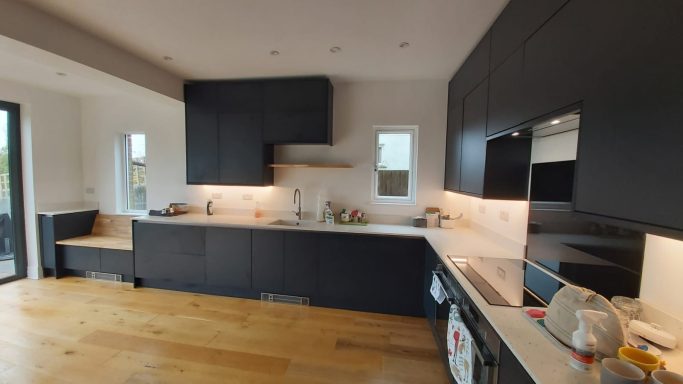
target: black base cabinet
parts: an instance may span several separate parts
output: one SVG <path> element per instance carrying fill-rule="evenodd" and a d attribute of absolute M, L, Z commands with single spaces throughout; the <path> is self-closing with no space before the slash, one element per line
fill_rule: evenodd
<path fill-rule="evenodd" d="M 424 239 L 418 238 L 323 233 L 315 232 L 225 228 L 133 222 L 135 254 L 135 281 L 137 285 L 258 299 L 262 293 L 308 297 L 311 305 L 383 313 L 424 317 L 423 301 Z"/>
<path fill-rule="evenodd" d="M 508 348 L 506 344 L 502 343 L 500 351 L 500 357 L 498 373 L 498 383 L 511 384 L 534 384 L 535 382 L 529 375 L 517 359 Z"/>
<path fill-rule="evenodd" d="M 85 272 L 99 272 L 122 275 L 123 280 L 129 282 L 133 280 L 134 269 L 133 252 L 126 250 L 121 250 L 65 245 L 56 245 L 57 264 L 59 273 L 55 277 L 61 277 L 67 275 L 85 276 Z"/>
<path fill-rule="evenodd" d="M 356 310 L 416 316 L 424 316 L 422 304 L 422 286 L 424 266 L 424 240 L 411 238 L 350 235 L 323 234 L 320 241 L 319 299 L 323 306 L 328 306 Z"/>

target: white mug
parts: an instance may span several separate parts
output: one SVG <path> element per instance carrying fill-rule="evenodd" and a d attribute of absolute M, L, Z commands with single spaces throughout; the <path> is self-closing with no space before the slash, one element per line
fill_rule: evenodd
<path fill-rule="evenodd" d="M 600 380 L 600 384 L 643 384 L 646 377 L 645 373 L 638 367 L 628 362 L 613 358 L 606 358 L 602 360 Z"/>
<path fill-rule="evenodd" d="M 674 372 L 662 370 L 652 371 L 652 384 L 683 384 L 683 375 L 678 374 Z"/>

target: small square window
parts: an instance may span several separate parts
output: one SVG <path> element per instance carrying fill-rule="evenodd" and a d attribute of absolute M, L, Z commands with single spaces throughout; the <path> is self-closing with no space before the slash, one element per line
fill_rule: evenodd
<path fill-rule="evenodd" d="M 374 126 L 375 160 L 373 179 L 372 199 L 374 203 L 387 204 L 403 204 L 412 205 L 416 204 L 417 132 L 418 126 Z"/>

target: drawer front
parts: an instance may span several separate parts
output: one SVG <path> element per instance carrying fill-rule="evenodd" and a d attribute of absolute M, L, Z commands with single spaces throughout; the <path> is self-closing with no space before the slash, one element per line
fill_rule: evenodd
<path fill-rule="evenodd" d="M 101 249 L 100 256 L 101 272 L 112 273 L 124 275 L 133 275 L 134 260 L 132 251 L 107 249 Z"/>
<path fill-rule="evenodd" d="M 100 250 L 97 248 L 70 246 L 61 246 L 62 262 L 63 268 L 68 269 L 86 271 L 100 271 Z"/>
<path fill-rule="evenodd" d="M 157 279 L 187 283 L 200 284 L 204 284 L 206 280 L 205 275 L 205 257 L 196 255 L 140 250 L 135 252 L 135 278 L 142 278 Z"/>
<path fill-rule="evenodd" d="M 134 245 L 136 252 L 140 250 L 163 253 L 173 253 L 193 255 L 205 255 L 205 228 L 196 226 L 191 226 L 168 224 L 139 223 L 134 223 Z"/>

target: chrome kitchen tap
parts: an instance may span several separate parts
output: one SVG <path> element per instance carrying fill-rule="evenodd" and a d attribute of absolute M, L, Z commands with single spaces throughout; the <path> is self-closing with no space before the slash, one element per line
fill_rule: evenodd
<path fill-rule="evenodd" d="M 298 220 L 302 220 L 301 198 L 301 193 L 299 189 L 297 187 L 294 192 L 294 204 L 296 204 L 297 202 L 297 193 L 299 197 L 298 201 L 298 209 L 297 211 L 293 211 L 293 213 L 295 213 L 298 218 Z"/>

